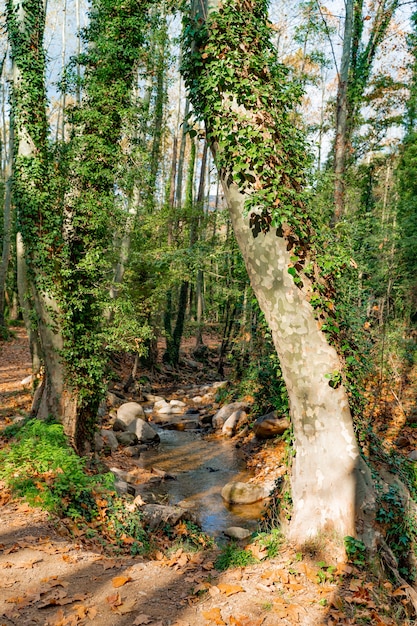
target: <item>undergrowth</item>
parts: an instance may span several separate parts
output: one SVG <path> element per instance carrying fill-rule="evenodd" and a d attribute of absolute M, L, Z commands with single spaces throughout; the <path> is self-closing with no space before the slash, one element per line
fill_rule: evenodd
<path fill-rule="evenodd" d="M 14 426 L 6 428 L 2 433 L 5 438 L 10 439 L 9 445 L 0 451 L 0 477 L 15 495 L 25 500 L 32 506 L 39 507 L 60 518 L 64 521 L 68 529 L 104 544 L 108 542 L 117 550 L 137 554 L 149 551 L 149 540 L 138 511 L 131 511 L 125 499 L 114 492 L 114 477 L 112 473 L 92 474 L 87 471 L 85 458 L 80 458 L 68 444 L 62 425 L 51 421 L 41 421 L 34 419 L 24 422 L 20 427 Z"/>

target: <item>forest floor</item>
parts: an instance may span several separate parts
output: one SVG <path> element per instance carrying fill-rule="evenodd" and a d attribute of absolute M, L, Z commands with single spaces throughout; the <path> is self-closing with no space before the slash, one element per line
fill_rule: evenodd
<path fill-rule="evenodd" d="M 198 552 L 188 552 L 180 547 L 156 551 L 149 557 L 116 557 L 88 541 L 84 534 L 70 533 L 62 522 L 12 496 L 3 486 L 0 496 L 0 626 L 21 625 L 64 626 L 68 625 L 125 626 L 145 625 L 152 626 L 272 626 L 277 624 L 310 626 L 363 625 L 384 626 L 417 624 L 407 599 L 406 588 L 395 585 L 376 568 L 357 567 L 343 561 L 333 561 L 319 541 L 306 547 L 301 553 L 285 542 L 275 558 L 266 558 L 260 546 L 252 548 L 260 561 L 254 565 L 218 572 L 213 565 L 220 550 L 211 548 Z M 30 406 L 30 392 L 20 382 L 30 374 L 30 358 L 26 336 L 22 329 L 16 328 L 13 340 L 0 344 L 0 430 L 10 422 L 13 416 L 27 412 Z M 386 437 L 387 447 L 397 441 L 406 453 L 417 445 L 417 437 L 412 426 L 406 426 L 404 405 L 395 389 L 386 388 L 378 419 L 379 427 Z M 253 448 L 256 459 L 263 466 L 275 463 L 277 451 L 271 443 Z M 199 383 L 203 382 L 203 372 L 197 372 Z"/>

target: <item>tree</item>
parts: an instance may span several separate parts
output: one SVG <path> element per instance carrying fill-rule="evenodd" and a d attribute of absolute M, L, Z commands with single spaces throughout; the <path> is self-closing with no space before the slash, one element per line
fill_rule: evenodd
<path fill-rule="evenodd" d="M 112 250 L 110 244 L 117 216 L 115 184 L 125 112 L 129 106 L 136 65 L 142 49 L 147 5 L 131 0 L 95 0 L 92 4 L 88 32 L 89 50 L 83 56 L 85 97 L 81 106 L 75 108 L 71 117 L 72 137 L 64 159 L 57 166 L 60 175 L 55 174 L 48 148 L 44 70 L 43 34 L 45 19 L 43 0 L 9 1 L 7 17 L 12 56 L 15 66 L 13 101 L 16 142 L 16 152 L 13 190 L 25 251 L 33 310 L 40 339 L 44 371 L 44 380 L 34 408 L 39 418 L 52 415 L 63 423 L 67 435 L 78 450 L 84 450 L 86 442 L 92 439 L 98 406 L 104 386 L 106 359 L 104 350 L 103 317 L 108 292 Z"/>
<path fill-rule="evenodd" d="M 288 392 L 296 451 L 292 474 L 292 494 L 294 506 L 289 532 L 290 537 L 300 543 L 331 527 L 340 535 L 360 535 L 358 519 L 363 518 L 360 500 L 368 495 L 369 472 L 362 460 L 355 436 L 346 390 L 343 384 L 343 363 L 324 329 L 335 329 L 331 302 L 327 299 L 325 283 L 319 276 L 310 244 L 311 228 L 303 187 L 305 183 L 306 151 L 302 135 L 298 128 L 294 108 L 300 96 L 298 88 L 287 81 L 285 68 L 277 62 L 275 52 L 270 42 L 270 27 L 267 17 L 267 1 L 227 0 L 222 3 L 195 1 L 193 15 L 185 21 L 183 71 L 195 113 L 205 121 L 207 138 L 212 150 L 228 205 L 234 230 L 256 297 L 270 327 Z M 325 314 L 326 301 L 329 314 Z"/>
<path fill-rule="evenodd" d="M 345 208 L 345 172 L 353 134 L 360 124 L 359 114 L 364 101 L 364 95 L 369 82 L 373 65 L 378 48 L 385 36 L 394 13 L 399 5 L 399 0 L 378 0 L 374 9 L 373 16 L 364 14 L 364 0 L 346 0 L 345 5 L 345 26 L 343 42 L 343 50 L 340 70 L 338 74 L 338 89 L 336 105 L 336 130 L 334 154 L 334 168 L 335 182 L 334 187 L 335 221 L 340 220 L 343 216 Z M 366 29 L 368 21 L 372 24 Z"/>

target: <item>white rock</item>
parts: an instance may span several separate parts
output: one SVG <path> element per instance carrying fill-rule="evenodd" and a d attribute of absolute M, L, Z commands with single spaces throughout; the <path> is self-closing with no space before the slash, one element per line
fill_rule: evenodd
<path fill-rule="evenodd" d="M 200 396 L 194 396 L 192 399 L 193 402 L 197 404 L 201 403 L 202 401 L 202 397 Z"/>
<path fill-rule="evenodd" d="M 122 422 L 128 427 L 136 418 L 144 418 L 144 413 L 143 409 L 141 405 L 135 402 L 129 402 L 121 405 L 117 410 L 117 419 Z"/>
<path fill-rule="evenodd" d="M 213 428 L 217 429 L 221 429 L 228 418 L 236 411 L 241 410 L 245 411 L 248 410 L 248 404 L 244 402 L 235 402 L 230 404 L 224 405 L 216 414 L 213 418 Z"/>
<path fill-rule="evenodd" d="M 168 404 L 162 406 L 157 409 L 155 409 L 155 412 L 162 415 L 167 414 L 165 415 L 170 414 L 173 412 L 173 408 Z"/>
<path fill-rule="evenodd" d="M 232 482 L 225 485 L 222 490 L 221 493 L 223 499 L 231 504 L 251 504 L 268 497 L 271 489 L 265 487 L 264 485 L 238 482 Z"/>
<path fill-rule="evenodd" d="M 158 410 L 158 409 L 168 405 L 169 407 L 169 403 L 163 398 L 159 398 L 154 404 L 154 409 L 155 411 Z"/>
<path fill-rule="evenodd" d="M 222 434 L 228 437 L 233 437 L 239 425 L 243 423 L 246 420 L 247 416 L 246 412 L 240 409 L 235 411 L 228 417 L 223 425 L 222 430 Z"/>
<path fill-rule="evenodd" d="M 169 404 L 173 407 L 185 407 L 186 405 L 186 403 L 182 401 L 173 399 L 174 400 L 171 400 Z"/>

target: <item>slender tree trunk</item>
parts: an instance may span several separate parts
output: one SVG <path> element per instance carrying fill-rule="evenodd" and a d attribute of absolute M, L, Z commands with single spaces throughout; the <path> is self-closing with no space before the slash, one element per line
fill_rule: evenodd
<path fill-rule="evenodd" d="M 14 139 L 13 120 L 11 115 L 10 121 L 9 138 L 9 158 L 5 170 L 5 190 L 4 201 L 3 224 L 3 240 L 1 261 L 0 268 L 0 336 L 6 337 L 8 333 L 7 325 L 5 317 L 5 309 L 7 281 L 7 276 L 10 258 L 11 245 L 12 215 L 11 189 L 12 185 L 12 181 L 14 145 Z"/>
<path fill-rule="evenodd" d="M 41 348 L 38 329 L 32 319 L 32 314 L 33 306 L 31 306 L 31 298 L 27 274 L 27 268 L 24 250 L 24 246 L 21 234 L 17 232 L 16 241 L 16 254 L 17 276 L 17 284 L 19 303 L 26 330 L 28 334 L 32 365 L 32 372 L 35 377 L 40 373 L 42 360 Z"/>
<path fill-rule="evenodd" d="M 348 102 L 348 82 L 351 54 L 353 30 L 353 8 L 354 0 L 345 0 L 345 26 L 344 30 L 342 58 L 340 71 L 338 74 L 338 90 L 336 104 L 336 131 L 334 155 L 334 203 L 335 207 L 334 216 L 334 221 L 339 221 L 342 217 L 344 213 L 345 196 L 344 183 L 344 179 L 346 162 L 347 140 Z"/>

